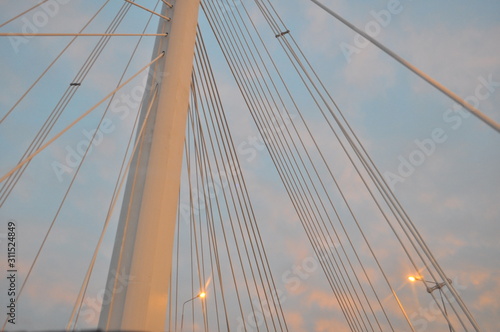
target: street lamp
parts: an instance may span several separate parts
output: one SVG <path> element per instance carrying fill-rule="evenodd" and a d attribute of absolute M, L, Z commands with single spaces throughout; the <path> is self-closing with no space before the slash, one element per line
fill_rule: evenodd
<path fill-rule="evenodd" d="M 425 279 L 421 276 L 410 276 L 409 275 L 408 280 L 412 282 L 418 281 L 422 281 L 424 284 L 428 293 L 432 295 L 433 291 L 434 291 L 439 288 L 440 292 L 440 296 L 442 301 L 445 319 L 447 320 L 450 331 L 454 331 L 450 321 L 449 320 L 443 296 L 441 289 L 445 286 L 446 286 L 446 282 L 441 282 L 441 283 L 424 280 Z M 452 284 L 452 280 L 448 278 L 446 278 L 449 284 Z M 428 283 L 434 285 L 430 287 L 429 287 Z M 437 304 L 437 300 L 433 295 L 433 297 Z"/>
<path fill-rule="evenodd" d="M 426 289 L 428 293 L 432 293 L 434 290 L 444 288 L 442 287 L 446 286 L 446 282 L 437 283 L 437 282 L 428 281 L 424 280 L 424 278 L 420 276 L 409 276 L 408 278 L 411 282 L 420 281 L 424 282 Z M 451 284 L 452 282 L 452 280 L 448 278 L 447 279 L 448 283 Z M 432 285 L 434 286 L 430 287 L 425 283 L 434 284 Z"/>
<path fill-rule="evenodd" d="M 185 304 L 198 298 L 203 299 L 206 297 L 206 293 L 202 291 L 196 296 L 188 300 L 183 303 L 181 319 L 181 332 L 183 331 L 183 327 L 184 313 Z"/>

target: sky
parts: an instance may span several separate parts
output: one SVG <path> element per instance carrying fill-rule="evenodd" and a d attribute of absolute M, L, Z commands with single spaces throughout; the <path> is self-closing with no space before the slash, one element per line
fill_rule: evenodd
<path fill-rule="evenodd" d="M 454 103 L 373 46 L 360 43 L 354 33 L 307 0 L 275 0 L 274 5 L 378 167 L 392 188 L 484 331 L 496 331 L 500 312 L 500 246 L 497 241 L 500 230 L 500 179 L 498 175 L 500 135 L 468 113 L 453 111 Z M 479 109 L 499 123 L 500 87 L 500 4 L 495 1 L 432 1 L 403 0 L 391 16 L 383 21 L 379 14 L 394 7 L 394 1 L 363 1 L 323 0 L 325 4 L 359 27 L 382 20 L 375 38 L 462 97 L 479 100 Z M 9 330 L 64 329 L 105 217 L 116 177 L 135 118 L 135 112 L 108 114 L 110 128 L 89 155 L 60 214 L 18 306 L 18 323 Z M 283 280 L 294 267 L 316 258 L 265 148 L 256 148 L 251 155 L 240 148 L 239 158 L 263 234 L 263 239 L 278 286 L 288 296 L 283 305 L 290 331 L 349 331 L 320 268 L 313 269 L 293 288 Z M 96 125 L 104 108 L 100 107 L 34 159 L 0 211 L 1 234 L 5 234 L 8 220 L 14 220 L 17 224 L 19 281 L 24 277 L 71 181 L 70 173 L 55 171 L 56 162 L 62 163 Z M 79 38 L 0 126 L 0 170 L 3 175 L 16 164 L 49 113 L 57 103 L 98 39 Z M 69 41 L 69 37 L 61 38 L 43 37 L 15 39 L 0 36 L 0 116 L 4 115 Z M 433 302 L 424 289 L 406 279 L 411 270 L 379 219 L 364 227 L 370 230 L 370 238 L 419 331 L 433 331 L 446 327 L 433 311 Z M 117 77 L 125 64 L 136 38 L 113 38 L 50 134 L 52 136 L 114 89 Z M 200 14 L 200 25 L 204 33 L 236 147 L 244 147 L 258 132 L 204 17 Z M 78 32 L 104 1 L 58 1 L 53 7 L 40 8 L 1 28 L 0 32 Z M 341 155 L 329 131 L 291 74 L 290 84 L 331 162 L 338 165 L 338 177 L 362 217 L 369 218 L 375 211 L 355 174 Z M 93 273 L 79 328 L 95 327 L 98 315 L 99 295 L 104 286 L 119 211 L 116 207 Z M 117 31 L 139 33 L 150 15 L 133 7 Z M 141 44 L 125 77 L 129 77 L 150 61 L 153 39 L 149 36 Z M 89 27 L 89 32 L 103 31 L 120 6 L 122 1 L 112 1 Z M 132 93 L 143 85 L 141 75 L 119 93 L 118 105 L 137 105 L 141 99 Z M 31 6 L 33 2 L 7 1 L 1 5 L 0 22 L 4 22 Z M 243 0 L 263 31 L 270 31 L 249 0 Z M 269 48 L 285 72 L 288 64 L 275 43 Z M 0 283 L 2 303 L 8 301 L 6 280 Z M 6 253 L 6 239 L 1 237 L 0 251 Z M 156 1 L 143 0 L 145 7 L 154 8 Z M 155 32 L 157 22 L 155 18 L 147 31 Z M 186 299 L 190 298 L 189 287 L 182 287 Z M 411 162 L 416 155 L 425 157 L 419 163 Z M 0 266 L 4 269 L 5 256 Z"/>

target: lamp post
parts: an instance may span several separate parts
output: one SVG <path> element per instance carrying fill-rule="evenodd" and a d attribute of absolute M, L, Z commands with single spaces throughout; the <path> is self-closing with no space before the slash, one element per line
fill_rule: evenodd
<path fill-rule="evenodd" d="M 432 293 L 434 290 L 443 288 L 447 284 L 444 282 L 438 283 L 424 280 L 424 278 L 420 276 L 411 276 L 407 278 L 412 282 L 414 282 L 418 280 L 424 282 L 424 284 L 428 293 Z M 452 282 L 452 280 L 448 278 L 447 279 L 448 283 L 451 284 Z M 432 285 L 434 286 L 430 287 L 425 283 L 434 284 Z"/>
<path fill-rule="evenodd" d="M 450 331 L 454 331 L 450 321 L 449 320 L 442 293 L 441 289 L 445 286 L 446 286 L 446 282 L 441 282 L 441 283 L 429 281 L 425 280 L 422 276 L 411 276 L 407 279 L 412 282 L 418 281 L 422 281 L 424 284 L 428 293 L 431 294 L 436 290 L 438 289 L 440 290 L 440 294 L 443 306 L 444 313 L 446 320 L 447 320 Z M 452 284 L 452 280 L 448 278 L 446 278 L 449 284 Z M 435 301 L 437 302 L 436 298 L 433 296 Z M 432 283 L 432 286 L 427 285 Z"/>
<path fill-rule="evenodd" d="M 183 303 L 181 319 L 181 332 L 183 331 L 183 327 L 184 313 L 185 304 L 198 298 L 200 298 L 202 299 L 206 297 L 206 293 L 204 292 L 200 292 L 198 295 L 188 300 Z"/>

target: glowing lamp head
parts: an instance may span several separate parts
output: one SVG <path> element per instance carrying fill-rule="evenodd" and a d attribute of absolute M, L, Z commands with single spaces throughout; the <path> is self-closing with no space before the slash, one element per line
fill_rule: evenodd
<path fill-rule="evenodd" d="M 408 276 L 408 280 L 412 282 L 415 282 L 417 280 L 414 276 L 410 276 L 409 278 Z"/>
<path fill-rule="evenodd" d="M 205 298 L 206 297 L 206 293 L 205 292 L 201 292 L 199 295 L 200 298 Z"/>

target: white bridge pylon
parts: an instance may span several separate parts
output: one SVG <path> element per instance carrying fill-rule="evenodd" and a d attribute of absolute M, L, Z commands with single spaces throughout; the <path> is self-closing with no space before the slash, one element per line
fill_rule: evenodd
<path fill-rule="evenodd" d="M 106 290 L 110 300 L 103 306 L 98 327 L 104 330 L 134 330 L 163 331 L 167 312 L 173 246 L 185 134 L 199 5 L 200 0 L 181 0 L 163 4 L 162 15 L 172 20 L 161 19 L 159 24 L 158 33 L 169 36 L 158 38 L 154 49 L 153 58 L 165 51 L 165 56 L 151 70 L 141 116 L 144 122 L 144 114 L 151 102 L 153 104 L 144 135 L 141 139 L 130 170 L 118 227 Z M 126 286 L 120 285 L 117 277 L 124 274 L 132 277 Z"/>

